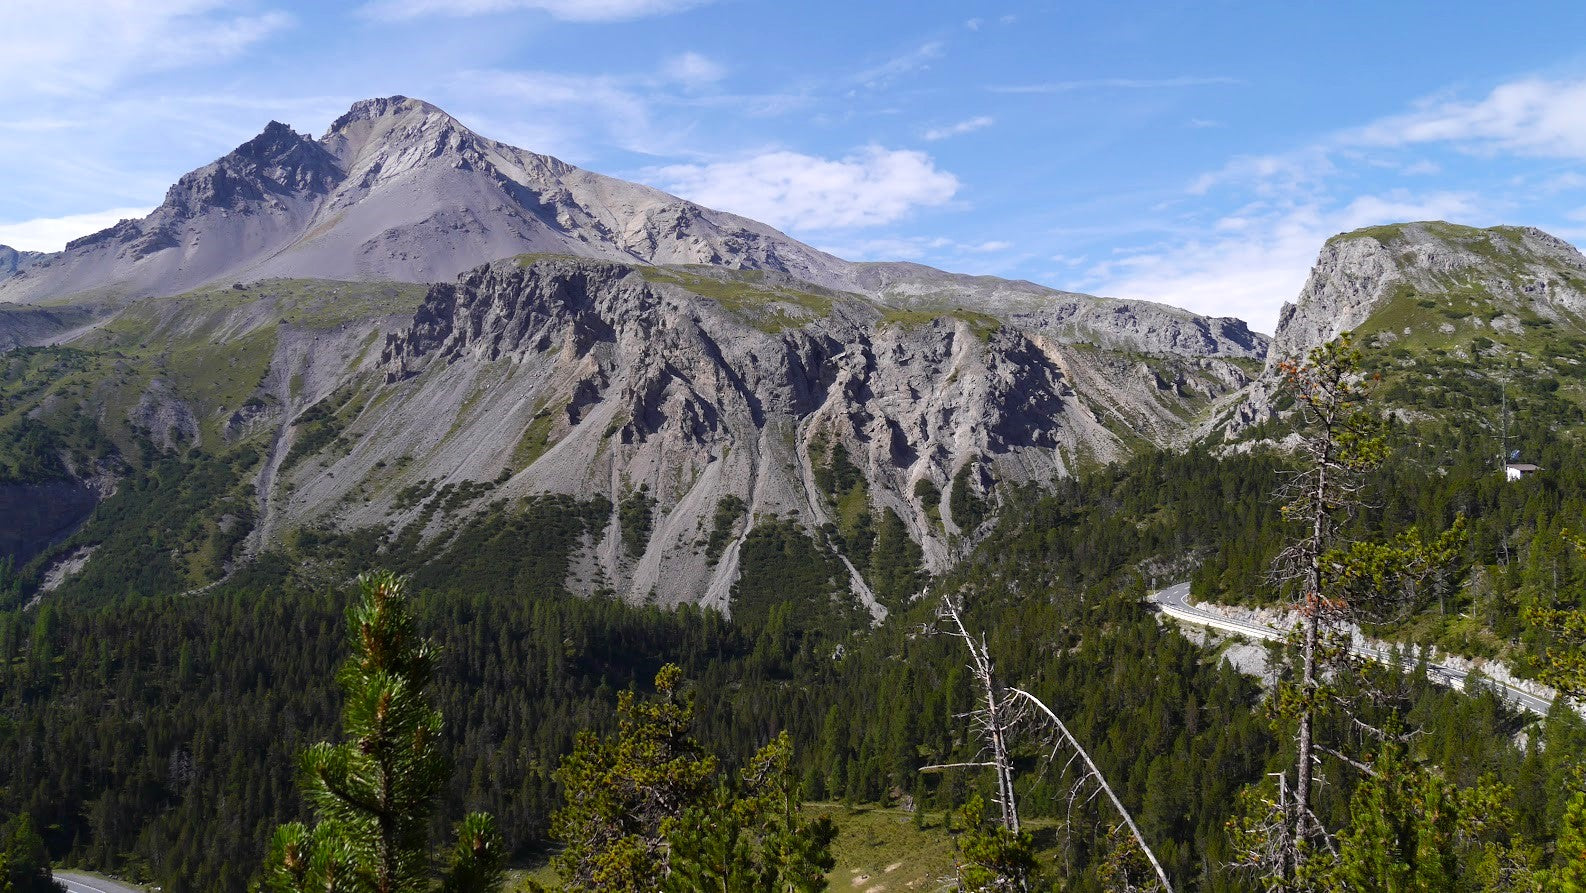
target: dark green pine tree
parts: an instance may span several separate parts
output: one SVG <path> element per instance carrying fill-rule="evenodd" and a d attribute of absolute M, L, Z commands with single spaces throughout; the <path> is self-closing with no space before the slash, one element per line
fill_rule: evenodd
<path fill-rule="evenodd" d="M 0 828 L 0 849 L 0 893 L 57 893 L 66 889 L 53 880 L 50 862 L 43 840 L 35 830 L 30 815 L 26 811 Z"/>
<path fill-rule="evenodd" d="M 1556 868 L 1546 874 L 1545 881 L 1549 888 L 1562 893 L 1586 893 L 1586 794 L 1577 794 L 1567 807 L 1557 841 Z"/>
<path fill-rule="evenodd" d="M 962 809 L 960 819 L 966 830 L 959 841 L 960 848 L 958 890 L 964 893 L 1024 893 L 1031 889 L 1030 879 L 1038 870 L 1032 835 L 1027 831 L 1011 829 L 1000 823 L 988 820 L 983 799 L 976 793 Z"/>
<path fill-rule="evenodd" d="M 1326 893 L 1381 893 L 1531 891 L 1539 888 L 1524 851 L 1511 848 L 1512 790 L 1486 777 L 1463 790 L 1446 780 L 1438 769 L 1411 764 L 1396 735 L 1382 749 L 1369 774 L 1355 790 L 1351 800 L 1351 823 L 1338 834 L 1337 854 L 1302 865 L 1301 880 Z M 1392 722 L 1388 731 L 1397 733 L 1397 723 Z"/>
<path fill-rule="evenodd" d="M 737 788 L 721 787 L 713 799 L 684 813 L 670 837 L 670 872 L 661 888 L 669 893 L 693 893 L 706 890 L 722 893 L 819 893 L 827 888 L 825 874 L 835 863 L 828 850 L 838 831 L 828 817 L 810 821 L 799 816 L 800 800 L 792 766 L 793 745 L 785 731 L 758 752 L 742 771 Z"/>
<path fill-rule="evenodd" d="M 425 701 L 424 690 L 430 679 L 436 649 L 416 630 L 401 580 L 388 572 L 359 576 L 360 598 L 347 612 L 352 653 L 337 675 L 345 694 L 342 724 L 349 740 L 340 744 L 320 742 L 303 753 L 300 766 L 303 789 L 319 820 L 311 829 L 300 822 L 283 825 L 276 831 L 265 867 L 266 887 L 277 893 L 367 893 L 405 893 L 431 890 L 435 880 L 428 828 L 449 769 L 441 748 L 442 716 Z M 503 844 L 489 815 L 471 814 L 458 825 L 458 841 L 442 882 L 447 893 L 481 893 L 498 889 L 504 877 Z"/>
<path fill-rule="evenodd" d="M 552 818 L 552 834 L 566 845 L 554 861 L 568 891 L 596 890 L 635 893 L 657 889 L 669 866 L 668 836 L 680 814 L 707 799 L 719 764 L 691 735 L 693 696 L 681 688 L 681 668 L 668 663 L 655 676 L 656 699 L 640 700 L 632 689 L 619 694 L 617 734 L 606 739 L 580 731 L 573 752 L 564 758 L 556 776 L 564 788 L 566 803 Z"/>

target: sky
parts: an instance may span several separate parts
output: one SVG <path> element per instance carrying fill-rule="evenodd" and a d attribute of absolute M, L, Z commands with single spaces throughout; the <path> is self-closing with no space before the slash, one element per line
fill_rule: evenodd
<path fill-rule="evenodd" d="M 1582 246 L 1586 241 L 1586 3 L 1535 1 L 1522 6 L 1474 2 L 984 2 L 773 0 L 98 0 L 0 0 L 0 244 L 41 251 L 155 207 L 178 176 L 227 152 L 275 119 L 317 136 L 356 99 L 401 94 L 432 101 L 483 135 L 764 221 L 812 245 L 854 260 L 910 260 L 960 272 L 1026 279 L 1066 290 L 1159 301 L 1273 330 L 1280 305 L 1295 298 L 1326 237 L 1363 226 L 1419 219 L 1536 226 Z"/>

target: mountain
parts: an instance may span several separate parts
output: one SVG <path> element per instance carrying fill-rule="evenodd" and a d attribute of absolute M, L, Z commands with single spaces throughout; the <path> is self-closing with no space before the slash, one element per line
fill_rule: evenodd
<path fill-rule="evenodd" d="M 1586 399 L 1586 371 L 1580 359 L 1586 347 L 1586 256 L 1567 242 L 1535 228 L 1504 226 L 1483 229 L 1435 221 L 1375 226 L 1336 236 L 1326 242 L 1297 300 L 1284 306 L 1262 376 L 1225 411 L 1217 412 L 1210 427 L 1236 431 L 1273 417 L 1280 361 L 1297 357 L 1347 331 L 1355 332 L 1370 369 L 1384 378 L 1383 396 L 1402 418 L 1470 419 L 1484 426 L 1496 425 L 1506 388 L 1512 398 L 1530 396 L 1549 405 L 1536 408 L 1549 424 L 1578 424 Z"/>
<path fill-rule="evenodd" d="M 357 103 L 317 141 L 276 122 L 232 153 L 179 179 L 154 213 L 74 242 L 62 253 L 25 259 L 0 285 L 0 305 L 0 344 L 58 344 L 45 352 L 13 353 L 0 406 L 0 499 L 35 506 L 51 485 L 107 501 L 84 517 L 82 506 L 18 523 L 37 532 L 12 549 L 34 579 L 86 590 L 115 563 L 149 548 L 142 531 L 167 544 L 157 560 L 136 565 L 150 589 L 200 587 L 264 554 L 295 553 L 310 567 L 314 545 L 353 539 L 370 551 L 440 547 L 483 518 L 554 504 L 585 519 L 586 533 L 565 548 L 567 589 L 729 606 L 742 579 L 739 552 L 769 530 L 804 540 L 844 570 L 835 582 L 879 616 L 964 550 L 999 502 L 997 487 L 1048 483 L 1084 466 L 1183 441 L 1205 410 L 1259 372 L 1268 343 L 1238 320 L 1208 318 L 1150 302 L 1107 299 L 902 263 L 852 263 L 815 250 L 761 224 L 482 138 L 428 103 L 396 97 Z M 153 485 L 181 469 L 188 491 Z"/>
<path fill-rule="evenodd" d="M 153 213 L 74 241 L 60 254 L 23 256 L 12 263 L 15 274 L 0 281 L 0 302 L 173 295 L 207 284 L 286 278 L 428 282 L 448 280 L 483 263 L 527 253 L 562 254 L 641 264 L 697 264 L 780 273 L 810 284 L 866 294 L 907 309 L 959 308 L 995 312 L 1047 313 L 1075 336 L 1146 349 L 1216 353 L 1221 340 L 1239 355 L 1260 354 L 1265 342 L 1234 319 L 1209 319 L 1150 303 L 1109 301 L 996 278 L 961 276 L 910 263 L 853 264 L 806 246 L 768 226 L 481 137 L 429 103 L 398 96 L 357 102 L 316 141 L 277 122 L 223 158 L 181 177 Z"/>
<path fill-rule="evenodd" d="M 152 214 L 74 241 L 61 253 L 35 258 L 0 284 L 0 300 L 34 300 L 80 294 L 131 297 L 176 294 L 210 282 L 278 277 L 431 281 L 449 279 L 478 264 L 527 252 L 559 253 L 647 263 L 695 263 L 782 271 L 824 286 L 846 280 L 845 264 L 751 220 L 701 207 L 647 187 L 610 178 L 479 136 L 429 103 L 398 96 L 358 102 L 317 140 L 277 122 L 218 161 L 182 176 Z"/>
<path fill-rule="evenodd" d="M 0 245 L 0 279 L 3 279 L 15 273 L 19 268 L 30 265 L 45 256 L 41 253 L 29 251 L 20 251 L 4 245 Z"/>
<path fill-rule="evenodd" d="M 1527 328 L 1577 321 L 1586 311 L 1586 257 L 1565 241 L 1533 228 L 1501 226 L 1483 230 L 1436 221 L 1372 227 L 1333 237 L 1324 247 L 1297 301 L 1283 306 L 1269 361 L 1299 355 L 1347 330 L 1383 331 L 1386 344 L 1398 339 L 1436 340 L 1462 333 L 1520 334 Z M 1427 328 L 1432 319 L 1411 320 L 1408 332 L 1392 316 L 1408 316 L 1411 301 L 1446 318 Z M 1420 305 L 1425 299 L 1435 299 L 1436 308 Z"/>

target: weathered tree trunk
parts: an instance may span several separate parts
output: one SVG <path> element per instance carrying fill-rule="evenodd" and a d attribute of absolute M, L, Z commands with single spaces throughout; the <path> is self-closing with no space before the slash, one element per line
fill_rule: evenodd
<path fill-rule="evenodd" d="M 1052 710 L 1033 694 L 1018 688 L 1005 689 L 997 682 L 993 662 L 983 633 L 978 639 L 970 634 L 962 619 L 961 609 L 950 596 L 944 596 L 941 616 L 952 623 L 952 634 L 964 641 L 971 654 L 970 668 L 985 695 L 985 705 L 978 719 L 991 756 L 991 761 L 924 766 L 920 771 L 939 771 L 950 768 L 993 767 L 997 777 L 997 799 L 1002 810 L 1001 825 L 1016 834 L 1021 830 L 1014 787 L 1013 762 L 1007 745 L 1011 728 L 1024 715 L 1022 708 L 1025 704 L 1044 717 L 1058 731 L 1062 746 L 1072 747 L 1086 767 L 1080 783 L 1089 777 L 1105 793 L 1154 869 L 1166 893 L 1173 893 L 1171 882 L 1131 816 L 1087 752 Z"/>
<path fill-rule="evenodd" d="M 1327 430 L 1327 440 L 1317 473 L 1313 510 L 1311 541 L 1309 545 L 1302 608 L 1303 637 L 1302 646 L 1302 694 L 1305 700 L 1301 708 L 1297 738 L 1296 790 L 1294 800 L 1293 841 L 1306 840 L 1310 830 L 1312 775 L 1314 751 L 1314 699 L 1317 688 L 1317 653 L 1321 616 L 1325 604 L 1322 593 L 1322 555 L 1326 546 L 1328 515 L 1327 489 L 1328 483 L 1328 463 L 1331 458 L 1331 431 Z"/>

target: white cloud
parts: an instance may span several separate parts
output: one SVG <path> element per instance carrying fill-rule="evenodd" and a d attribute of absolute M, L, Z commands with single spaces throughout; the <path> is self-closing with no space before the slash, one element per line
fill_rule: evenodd
<path fill-rule="evenodd" d="M 115 208 L 109 210 L 50 218 L 41 218 L 11 223 L 0 224 L 0 244 L 20 250 L 51 252 L 62 250 L 68 241 L 100 231 L 128 218 L 142 218 L 151 212 L 151 208 Z"/>
<path fill-rule="evenodd" d="M 1450 143 L 1470 148 L 1549 157 L 1586 158 L 1586 81 L 1556 81 L 1529 79 L 1499 85 L 1478 101 L 1443 100 L 1422 102 L 1414 111 L 1380 120 L 1345 136 L 1344 142 L 1375 146 L 1404 146 L 1429 143 Z"/>
<path fill-rule="evenodd" d="M 854 82 L 871 89 L 879 89 L 887 86 L 900 77 L 918 70 L 928 68 L 931 62 L 941 57 L 945 50 L 945 44 L 940 41 L 931 41 L 903 54 L 859 72 L 851 78 Z"/>
<path fill-rule="evenodd" d="M 820 250 L 849 260 L 910 261 L 921 261 L 955 245 L 953 241 L 944 237 L 927 237 L 923 236 L 903 237 L 894 236 L 861 240 L 820 246 Z"/>
<path fill-rule="evenodd" d="M 1556 194 L 1562 192 L 1571 192 L 1586 189 L 1586 172 L 1572 171 L 1567 171 L 1549 177 L 1538 186 L 1539 191 L 1546 195 Z"/>
<path fill-rule="evenodd" d="M 1018 94 L 1037 94 L 1060 93 L 1092 89 L 1165 89 L 1207 86 L 1234 85 L 1243 83 L 1237 79 L 1228 77 L 1186 77 L 1167 78 L 1125 78 L 1117 77 L 1081 79 L 1018 85 L 1001 85 L 987 87 L 991 92 Z"/>
<path fill-rule="evenodd" d="M 612 77 L 572 75 L 553 72 L 519 71 L 477 71 L 460 73 L 455 78 L 459 91 L 477 97 L 492 97 L 510 100 L 510 105 L 489 104 L 487 114 L 471 116 L 495 138 L 533 151 L 577 158 L 591 142 L 607 142 L 638 153 L 661 154 L 672 137 L 651 126 L 650 105 L 632 83 Z M 510 118 L 501 115 L 509 107 Z"/>
<path fill-rule="evenodd" d="M 361 11 L 370 17 L 391 21 L 398 21 L 433 15 L 461 17 L 518 11 L 539 11 L 562 21 L 593 23 L 625 21 L 671 14 L 704 5 L 712 0 L 376 0 L 363 6 Z"/>
<path fill-rule="evenodd" d="M 961 185 L 955 175 L 938 169 L 926 153 L 871 146 L 841 159 L 828 159 L 782 150 L 762 153 L 745 159 L 700 165 L 672 165 L 651 170 L 648 177 L 663 188 L 708 206 L 729 210 L 778 227 L 797 230 L 825 230 L 875 226 L 899 220 L 918 207 L 942 205 L 950 200 Z"/>
<path fill-rule="evenodd" d="M 923 135 L 927 141 L 936 141 L 973 132 L 990 126 L 995 123 L 995 119 L 989 116 L 978 116 L 946 126 L 927 130 Z"/>
<path fill-rule="evenodd" d="M 985 255 L 1003 253 L 1015 247 L 1011 242 L 994 240 L 975 243 L 967 243 L 940 236 L 892 236 L 865 238 L 821 245 L 821 250 L 850 260 L 868 260 L 891 261 L 903 260 L 928 262 L 946 269 L 962 271 L 968 266 L 979 265 L 986 263 Z"/>
<path fill-rule="evenodd" d="M 291 16 L 278 10 L 238 15 L 225 0 L 21 0 L 5 6 L 5 27 L 0 30 L 0 80 L 10 91 L 58 96 L 104 89 L 125 78 L 151 71 L 214 63 L 227 59 L 293 24 Z"/>
<path fill-rule="evenodd" d="M 667 60 L 662 69 L 663 75 L 673 81 L 692 87 L 707 85 L 721 80 L 727 74 L 724 66 L 696 52 L 687 52 Z"/>
<path fill-rule="evenodd" d="M 1192 195 L 1205 195 L 1214 188 L 1230 184 L 1253 189 L 1260 194 L 1290 196 L 1315 189 L 1327 178 L 1337 172 L 1328 149 L 1322 146 L 1313 146 L 1281 154 L 1235 156 L 1219 169 L 1199 176 L 1186 189 Z"/>
<path fill-rule="evenodd" d="M 1586 158 L 1586 82 L 1527 79 L 1500 85 L 1473 102 L 1442 97 L 1418 103 L 1409 111 L 1321 137 L 1312 143 L 1274 154 L 1239 156 L 1188 184 L 1187 193 L 1204 197 L 1216 190 L 1248 203 L 1205 226 L 1089 268 L 1087 285 L 1112 294 L 1149 297 L 1210 314 L 1241 316 L 1258 329 L 1272 330 L 1280 304 L 1295 297 L 1320 246 L 1328 236 L 1369 225 L 1432 219 L 1466 222 L 1504 212 L 1520 192 L 1534 198 L 1570 189 L 1584 180 L 1568 169 L 1542 182 L 1512 180 L 1510 190 L 1483 203 L 1468 192 L 1374 188 L 1365 194 L 1349 194 L 1347 185 L 1389 170 L 1401 177 L 1424 178 L 1444 174 L 1444 167 L 1425 153 L 1438 147 L 1467 153 L 1575 159 Z"/>
<path fill-rule="evenodd" d="M 1139 253 L 1122 256 L 1089 268 L 1083 287 L 1101 294 L 1158 301 L 1209 315 L 1240 317 L 1258 331 L 1273 332 L 1281 304 L 1296 297 L 1324 241 L 1335 234 L 1382 223 L 1435 219 L 1467 219 L 1484 212 L 1475 198 L 1465 193 L 1440 193 L 1418 196 L 1396 191 L 1383 195 L 1364 195 L 1338 207 L 1311 202 L 1283 205 L 1254 204 L 1214 223 L 1211 235 L 1197 234 L 1152 246 Z"/>

